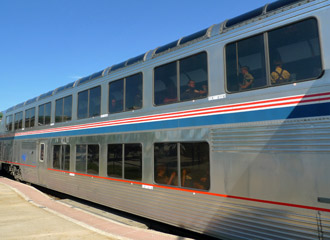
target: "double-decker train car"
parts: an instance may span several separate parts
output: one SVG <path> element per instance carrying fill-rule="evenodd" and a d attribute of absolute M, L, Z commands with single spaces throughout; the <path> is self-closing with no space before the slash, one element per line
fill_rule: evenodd
<path fill-rule="evenodd" d="M 16 178 L 94 202 L 166 223 L 224 239 L 330 239 L 330 56 L 330 30 L 326 27 L 330 20 L 330 0 L 279 0 L 262 7 L 150 51 L 17 105 L 5 111 L 1 124 L 0 147 L 0 163 L 2 168 L 12 173 Z"/>

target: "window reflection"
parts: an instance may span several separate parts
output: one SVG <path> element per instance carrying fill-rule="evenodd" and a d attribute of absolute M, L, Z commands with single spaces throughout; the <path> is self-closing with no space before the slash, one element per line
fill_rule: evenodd
<path fill-rule="evenodd" d="M 142 180 L 142 144 L 108 144 L 108 165 L 107 169 L 108 173 L 108 176 L 113 177 L 121 178 L 140 181 Z"/>
<path fill-rule="evenodd" d="M 111 82 L 109 85 L 109 113 L 116 113 L 124 111 L 136 110 L 142 108 L 142 72 L 129 77 Z"/>

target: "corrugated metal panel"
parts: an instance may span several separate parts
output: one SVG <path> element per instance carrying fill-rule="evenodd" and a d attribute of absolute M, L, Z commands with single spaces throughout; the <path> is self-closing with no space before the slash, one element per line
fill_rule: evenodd
<path fill-rule="evenodd" d="M 144 189 L 140 185 L 103 180 L 88 177 L 76 176 L 72 177 L 67 174 L 61 173 L 49 172 L 48 187 L 105 205 L 140 215 L 170 224 L 186 228 L 203 233 L 235 239 L 249 239 L 253 238 L 262 239 L 317 239 L 318 235 L 317 220 L 315 215 L 302 214 L 297 212 L 263 208 L 254 206 L 243 205 L 241 202 L 217 197 L 158 188 L 152 190 Z"/>
<path fill-rule="evenodd" d="M 271 125 L 252 125 L 244 127 L 234 127 L 213 129 L 211 134 L 213 145 L 213 151 L 230 152 L 244 151 L 245 152 L 307 152 L 330 152 L 330 120 L 317 122 L 309 121 L 300 121 Z"/>

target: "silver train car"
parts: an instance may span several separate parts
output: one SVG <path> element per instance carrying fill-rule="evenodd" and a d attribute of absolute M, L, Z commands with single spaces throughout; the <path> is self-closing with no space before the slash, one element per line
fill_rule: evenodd
<path fill-rule="evenodd" d="M 5 111 L 1 124 L 0 147 L 0 163 L 2 168 L 12 173 L 16 178 L 108 206 L 159 221 L 223 239 L 330 239 L 330 56 L 330 30 L 326 27 L 330 20 L 330 0 L 279 0 L 262 7 L 150 51 L 17 105 Z"/>

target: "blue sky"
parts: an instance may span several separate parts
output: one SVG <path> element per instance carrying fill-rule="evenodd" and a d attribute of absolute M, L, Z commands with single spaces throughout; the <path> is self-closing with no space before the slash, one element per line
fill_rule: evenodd
<path fill-rule="evenodd" d="M 15 105 L 86 76 L 175 40 L 259 7 L 273 0 L 233 0 L 229 1 L 219 0 L 70 0 L 2 0 L 0 7 L 0 110 L 1 112 Z"/>

